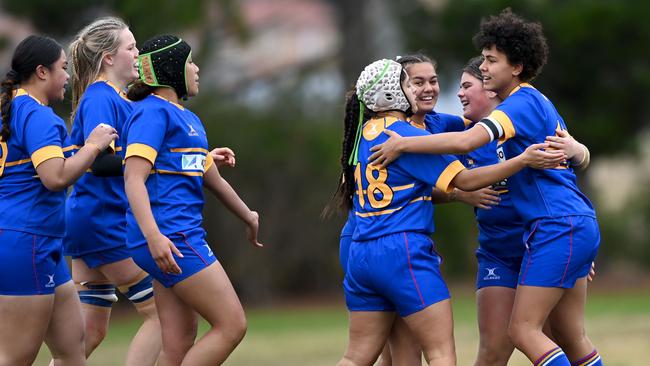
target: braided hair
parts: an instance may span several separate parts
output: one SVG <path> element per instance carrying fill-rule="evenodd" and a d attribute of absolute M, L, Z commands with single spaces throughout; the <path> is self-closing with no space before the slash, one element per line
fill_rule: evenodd
<path fill-rule="evenodd" d="M 355 89 L 353 89 L 346 94 L 346 102 L 344 118 L 342 148 L 342 152 L 340 160 L 341 168 L 341 172 L 337 189 L 330 202 L 323 211 L 321 216 L 324 218 L 329 216 L 336 210 L 347 211 L 352 207 L 352 197 L 354 190 L 354 167 L 349 164 L 350 157 L 354 149 L 355 139 L 359 125 L 360 102 Z M 375 113 L 365 108 L 363 119 L 364 122 L 371 118 Z"/>

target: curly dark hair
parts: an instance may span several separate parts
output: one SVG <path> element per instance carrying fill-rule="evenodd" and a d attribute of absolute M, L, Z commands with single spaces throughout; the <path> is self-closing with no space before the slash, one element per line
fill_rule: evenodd
<path fill-rule="evenodd" d="M 535 78 L 541 71 L 547 61 L 548 53 L 548 47 L 539 22 L 527 22 L 519 16 L 513 13 L 510 8 L 506 8 L 497 16 L 491 16 L 481 21 L 479 32 L 473 38 L 474 44 L 480 51 L 495 45 L 497 50 L 506 54 L 508 60 L 511 65 L 522 64 L 523 70 L 519 76 L 521 80 L 527 82 Z"/>

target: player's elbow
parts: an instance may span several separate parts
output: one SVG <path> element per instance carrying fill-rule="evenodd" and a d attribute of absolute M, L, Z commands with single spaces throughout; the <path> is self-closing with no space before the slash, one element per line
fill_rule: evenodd
<path fill-rule="evenodd" d="M 482 188 L 475 179 L 472 179 L 472 176 L 468 170 L 463 170 L 457 174 L 451 182 L 451 186 L 467 192 L 476 190 Z"/>
<path fill-rule="evenodd" d="M 61 177 L 57 176 L 41 176 L 40 178 L 42 183 L 48 190 L 56 192 L 62 191 L 66 189 L 70 184 Z"/>
<path fill-rule="evenodd" d="M 458 154 L 467 154 L 471 152 L 478 147 L 473 143 L 472 143 L 471 139 L 467 138 L 464 138 L 459 141 L 457 145 L 458 149 Z"/>

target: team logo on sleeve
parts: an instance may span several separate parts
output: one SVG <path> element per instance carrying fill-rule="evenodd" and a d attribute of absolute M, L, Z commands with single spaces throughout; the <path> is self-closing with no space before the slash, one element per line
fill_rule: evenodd
<path fill-rule="evenodd" d="M 191 170 L 195 171 L 198 170 L 202 171 L 204 168 L 206 157 L 200 154 L 182 154 L 182 170 Z"/>

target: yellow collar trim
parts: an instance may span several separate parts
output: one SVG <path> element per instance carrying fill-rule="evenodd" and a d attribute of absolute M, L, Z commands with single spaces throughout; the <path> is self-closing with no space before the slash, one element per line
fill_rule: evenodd
<path fill-rule="evenodd" d="M 152 95 L 166 101 L 175 106 L 181 110 L 185 110 L 185 108 L 181 105 L 177 103 L 171 101 L 159 95 L 155 94 L 152 93 Z"/>
<path fill-rule="evenodd" d="M 531 84 L 527 83 L 521 83 L 511 91 L 509 95 L 510 96 L 523 87 L 534 88 Z"/>
<path fill-rule="evenodd" d="M 30 94 L 25 90 L 22 88 L 18 88 L 15 92 L 14 98 L 15 97 L 21 96 L 25 95 L 30 97 L 35 100 L 35 101 L 41 105 L 45 106 L 46 104 L 41 101 L 37 98 Z"/>

